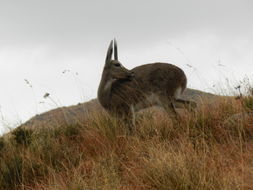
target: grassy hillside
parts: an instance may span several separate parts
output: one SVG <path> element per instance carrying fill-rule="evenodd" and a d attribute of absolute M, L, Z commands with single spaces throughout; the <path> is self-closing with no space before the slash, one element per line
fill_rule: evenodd
<path fill-rule="evenodd" d="M 78 112 L 72 112 L 72 119 L 77 121 L 72 123 L 65 118 L 65 122 L 54 122 L 40 123 L 41 127 L 36 127 L 35 123 L 30 123 L 31 129 L 25 125 L 16 129 L 7 138 L 0 138 L 0 189 L 71 190 L 96 189 L 139 190 L 145 189 L 174 190 L 188 189 L 197 190 L 214 190 L 253 189 L 253 119 L 252 115 L 253 107 L 253 96 L 248 96 L 237 100 L 233 98 L 216 97 L 215 103 L 210 104 L 210 100 L 205 100 L 194 113 L 183 113 L 181 122 L 172 122 L 168 116 L 162 111 L 144 112 L 138 115 L 137 120 L 136 132 L 132 135 L 126 135 L 128 131 L 125 125 L 108 116 L 105 112 L 92 106 L 84 111 L 82 116 L 74 117 Z M 56 119 L 56 115 L 50 119 Z"/>

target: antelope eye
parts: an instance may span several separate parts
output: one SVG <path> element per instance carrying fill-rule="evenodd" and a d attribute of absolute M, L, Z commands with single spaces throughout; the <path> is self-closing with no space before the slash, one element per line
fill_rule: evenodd
<path fill-rule="evenodd" d="M 117 63 L 115 64 L 114 65 L 114 66 L 119 67 L 121 66 L 119 65 L 121 64 Z"/>

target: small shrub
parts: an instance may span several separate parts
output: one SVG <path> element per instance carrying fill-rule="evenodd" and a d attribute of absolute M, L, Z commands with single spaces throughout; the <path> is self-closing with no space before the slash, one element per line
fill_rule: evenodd
<path fill-rule="evenodd" d="M 4 147 L 4 140 L 2 136 L 0 139 L 0 152 Z"/>
<path fill-rule="evenodd" d="M 253 97 L 251 96 L 247 97 L 244 97 L 242 101 L 243 107 L 244 107 L 246 111 L 253 111 Z"/>
<path fill-rule="evenodd" d="M 32 184 L 37 180 L 42 179 L 47 173 L 47 167 L 36 160 L 37 158 L 30 159 L 24 158 L 22 152 L 18 152 L 10 155 L 8 155 L 8 159 L 1 160 L 0 169 L 1 176 L 0 177 L 0 190 L 2 187 L 9 190 L 16 189 L 19 187 L 23 184 Z"/>
<path fill-rule="evenodd" d="M 80 126 L 78 125 L 70 125 L 64 128 L 64 135 L 69 138 L 72 139 L 73 139 L 80 134 Z"/>
<path fill-rule="evenodd" d="M 8 159 L 5 159 L 4 162 L 1 163 L 0 173 L 1 173 L 0 179 L 0 183 L 3 188 L 8 189 L 15 189 L 18 184 L 19 186 L 22 182 L 22 162 L 23 162 L 21 157 L 17 155 L 13 155 L 12 158 Z"/>
<path fill-rule="evenodd" d="M 27 146 L 31 143 L 32 137 L 32 131 L 30 130 L 25 129 L 21 128 L 16 129 L 12 134 L 15 136 L 14 138 L 17 144 L 25 146 Z"/>

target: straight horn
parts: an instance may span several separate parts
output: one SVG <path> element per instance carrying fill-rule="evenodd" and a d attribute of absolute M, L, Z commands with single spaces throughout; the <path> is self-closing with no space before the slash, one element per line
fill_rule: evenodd
<path fill-rule="evenodd" d="M 117 42 L 115 38 L 114 41 L 114 59 L 118 61 L 118 55 L 117 46 Z"/>
<path fill-rule="evenodd" d="M 106 60 L 105 62 L 108 63 L 111 61 L 112 57 L 113 49 L 112 44 L 113 46 L 113 40 L 111 40 L 110 44 L 107 51 Z"/>

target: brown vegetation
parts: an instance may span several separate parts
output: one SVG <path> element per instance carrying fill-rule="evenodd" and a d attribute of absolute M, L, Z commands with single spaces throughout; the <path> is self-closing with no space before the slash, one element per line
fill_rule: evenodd
<path fill-rule="evenodd" d="M 123 123 L 119 123 L 104 112 L 100 110 L 93 109 L 89 111 L 83 120 L 75 123 L 63 123 L 56 127 L 47 125 L 36 129 L 25 127 L 20 127 L 13 131 L 11 137 L 7 139 L 0 138 L 0 189 L 70 190 L 95 189 L 140 190 L 144 189 L 175 190 L 187 189 L 198 190 L 210 190 L 253 189 L 253 118 L 249 116 L 233 119 L 236 114 L 241 113 L 246 115 L 253 111 L 253 97 L 249 96 L 238 100 L 219 97 L 213 106 L 203 103 L 195 113 L 185 113 L 180 123 L 171 122 L 168 116 L 162 111 L 154 113 L 150 112 L 144 112 L 138 115 L 137 120 L 136 132 L 132 135 L 127 135 L 127 130 Z"/>

